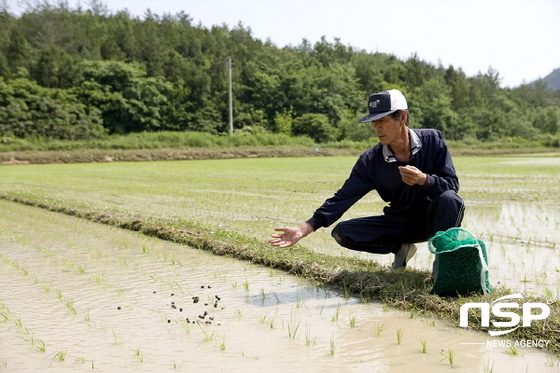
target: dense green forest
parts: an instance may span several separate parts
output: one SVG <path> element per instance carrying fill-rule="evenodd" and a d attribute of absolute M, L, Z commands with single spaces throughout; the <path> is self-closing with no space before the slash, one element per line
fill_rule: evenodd
<path fill-rule="evenodd" d="M 348 140 L 357 141 L 372 136 L 367 124 L 356 124 L 357 119 L 366 114 L 367 96 L 372 93 L 391 88 L 399 88 L 408 99 L 411 115 L 411 127 L 428 127 L 441 129 L 449 140 L 473 139 L 483 141 L 505 138 L 543 139 L 557 146 L 560 132 L 560 90 L 546 90 L 546 83 L 527 84 L 513 89 L 501 87 L 499 73 L 491 69 L 469 77 L 459 67 L 434 65 L 422 61 L 415 54 L 404 60 L 389 54 L 368 52 L 324 38 L 313 45 L 304 39 L 300 45 L 279 48 L 271 42 L 254 38 L 250 29 L 241 24 L 235 26 L 219 25 L 208 28 L 193 24 L 192 18 L 186 13 L 157 15 L 147 11 L 143 17 L 134 17 L 126 11 L 111 12 L 101 1 L 89 1 L 89 8 L 71 8 L 63 0 L 53 4 L 46 1 L 28 2 L 28 9 L 17 17 L 0 0 L 0 142 L 18 138 L 88 140 L 115 134 L 162 131 L 200 131 L 215 134 L 228 133 L 228 56 L 232 59 L 233 105 L 235 133 L 278 133 L 291 136 L 308 136 L 317 142 Z"/>

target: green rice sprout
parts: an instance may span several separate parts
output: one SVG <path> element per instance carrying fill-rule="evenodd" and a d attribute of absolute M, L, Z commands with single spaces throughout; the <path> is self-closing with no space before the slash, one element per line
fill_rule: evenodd
<path fill-rule="evenodd" d="M 349 323 L 351 328 L 357 327 L 356 326 L 356 317 L 355 315 L 351 315 L 349 319 Z"/>
<path fill-rule="evenodd" d="M 295 323 L 295 321 L 291 321 L 289 322 L 288 323 L 288 335 L 290 339 L 294 339 L 297 337 L 297 333 L 300 325 L 300 322 Z"/>
<path fill-rule="evenodd" d="M 520 351 L 519 348 L 511 344 L 505 352 L 507 354 L 515 356 L 520 355 Z"/>
<path fill-rule="evenodd" d="M 305 334 L 306 346 L 312 346 L 316 344 L 316 337 L 313 338 L 312 339 L 310 330 L 309 325 L 306 325 L 306 330 Z"/>
<path fill-rule="evenodd" d="M 424 340 L 419 341 L 421 342 L 421 352 L 423 353 L 427 353 L 427 342 L 428 341 Z"/>
<path fill-rule="evenodd" d="M 402 342 L 402 338 L 403 334 L 404 333 L 402 329 L 398 329 L 396 332 L 397 338 L 397 343 L 399 346 Z"/>
<path fill-rule="evenodd" d="M 334 337 L 331 337 L 330 344 L 329 354 L 330 356 L 334 356 L 337 345 L 338 344 L 334 341 Z"/>
<path fill-rule="evenodd" d="M 59 351 L 55 354 L 55 359 L 56 357 L 59 361 L 63 361 L 65 360 L 67 355 L 67 351 L 66 350 L 62 351 L 63 350 Z"/>
<path fill-rule="evenodd" d="M 333 321 L 337 321 L 339 320 L 340 310 L 340 304 L 339 304 L 336 309 L 334 313 L 331 317 L 332 322 Z"/>
<path fill-rule="evenodd" d="M 377 322 L 374 328 L 374 333 L 377 337 L 378 336 L 385 330 L 386 330 L 386 325 L 383 321 L 382 323 Z"/>
<path fill-rule="evenodd" d="M 444 359 L 440 360 L 440 362 L 444 360 L 447 360 L 450 366 L 453 366 L 454 364 L 454 354 L 452 350 L 448 349 L 447 353 L 442 350 L 440 353 L 443 357 L 444 355 Z"/>

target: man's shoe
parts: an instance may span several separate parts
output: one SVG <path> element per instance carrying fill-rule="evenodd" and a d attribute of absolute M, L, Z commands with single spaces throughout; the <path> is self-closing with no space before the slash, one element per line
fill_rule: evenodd
<path fill-rule="evenodd" d="M 399 274 L 404 272 L 406 268 L 408 261 L 414 256 L 417 251 L 416 245 L 412 244 L 402 244 L 400 250 L 395 254 L 395 258 L 391 268 L 391 272 Z"/>

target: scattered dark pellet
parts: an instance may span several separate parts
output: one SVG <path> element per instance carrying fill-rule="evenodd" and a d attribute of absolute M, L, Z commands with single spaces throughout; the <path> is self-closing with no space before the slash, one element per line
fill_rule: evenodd
<path fill-rule="evenodd" d="M 202 284 L 201 288 L 205 288 L 204 284 L 203 286 Z"/>
<path fill-rule="evenodd" d="M 116 308 L 119 310 L 121 310 L 121 307 L 119 306 Z"/>
<path fill-rule="evenodd" d="M 206 311 L 205 310 L 203 315 L 205 316 L 208 315 L 208 312 Z"/>
<path fill-rule="evenodd" d="M 202 315 L 197 316 L 201 319 L 204 319 L 206 317 Z"/>
<path fill-rule="evenodd" d="M 170 323 L 172 321 L 168 319 L 168 323 Z"/>
<path fill-rule="evenodd" d="M 217 308 L 218 304 L 216 303 L 214 303 L 214 308 Z"/>
<path fill-rule="evenodd" d="M 179 308 L 179 311 L 182 312 L 183 312 L 183 308 Z"/>
<path fill-rule="evenodd" d="M 173 309 L 176 309 L 176 306 L 175 305 L 171 305 L 172 310 Z"/>
<path fill-rule="evenodd" d="M 209 320 L 214 320 L 214 317 L 209 317 Z"/>
<path fill-rule="evenodd" d="M 190 322 L 189 318 L 186 318 L 186 322 L 189 323 L 190 323 Z"/>
<path fill-rule="evenodd" d="M 215 295 L 215 297 L 219 302 L 221 299 L 219 296 Z"/>
<path fill-rule="evenodd" d="M 211 321 L 206 321 L 205 324 L 211 324 Z"/>
<path fill-rule="evenodd" d="M 203 304 L 206 306 L 208 306 L 208 303 Z"/>
<path fill-rule="evenodd" d="M 156 294 L 156 291 L 153 291 L 153 294 Z"/>
<path fill-rule="evenodd" d="M 210 285 L 207 286 L 210 290 L 211 286 Z"/>
<path fill-rule="evenodd" d="M 174 293 L 171 293 L 171 296 L 174 296 Z"/>

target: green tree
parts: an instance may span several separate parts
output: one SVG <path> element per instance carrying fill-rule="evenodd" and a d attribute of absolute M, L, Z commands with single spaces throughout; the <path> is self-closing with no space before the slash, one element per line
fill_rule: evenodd
<path fill-rule="evenodd" d="M 173 90 L 172 85 L 161 78 L 147 78 L 144 70 L 138 65 L 119 62 L 91 61 L 81 63 L 82 75 L 82 81 L 73 91 L 87 104 L 101 110 L 105 127 L 112 133 L 122 133 L 159 130 L 165 129 L 165 121 L 161 114 L 167 110 L 168 102 L 167 96 Z"/>
<path fill-rule="evenodd" d="M 293 134 L 297 136 L 307 136 L 320 143 L 337 140 L 338 134 L 337 129 L 330 124 L 326 115 L 322 114 L 305 114 L 300 117 L 294 119 L 293 128 Z"/>
<path fill-rule="evenodd" d="M 560 129 L 560 107 L 556 106 L 551 106 L 547 107 L 538 109 L 534 121 L 534 127 L 540 129 L 543 133 L 556 134 Z"/>

